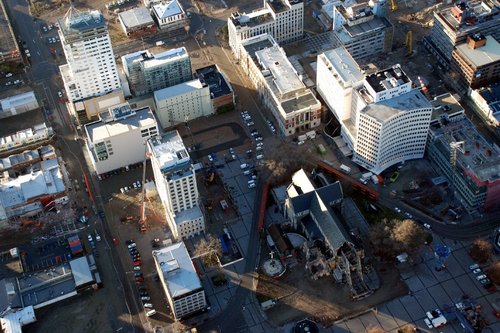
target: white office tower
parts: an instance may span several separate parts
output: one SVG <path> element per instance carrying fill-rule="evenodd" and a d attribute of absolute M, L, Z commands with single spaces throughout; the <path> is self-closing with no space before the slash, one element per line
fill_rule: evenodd
<path fill-rule="evenodd" d="M 375 174 L 379 174 L 392 165 L 408 160 L 423 157 L 433 108 L 425 96 L 417 89 L 412 89 L 412 82 L 398 64 L 367 76 L 363 75 L 355 61 L 344 48 L 338 48 L 319 55 L 317 63 L 317 90 L 341 125 L 341 135 L 347 145 L 353 152 L 353 161 Z"/>
<path fill-rule="evenodd" d="M 103 95 L 107 93 L 121 88 L 112 47 L 105 20 L 102 14 L 98 10 L 86 11 L 79 11 L 71 7 L 63 18 L 58 19 L 60 39 L 67 62 L 67 64 L 59 66 L 69 102 L 74 102 L 91 97 Z"/>
<path fill-rule="evenodd" d="M 205 310 L 207 306 L 205 293 L 202 285 L 191 258 L 184 243 L 182 241 L 154 251 L 153 256 L 161 283 L 167 297 L 167 300 L 176 320 L 179 320 Z"/>
<path fill-rule="evenodd" d="M 197 187 L 195 172 L 191 159 L 177 131 L 170 131 L 160 137 L 153 138 L 148 141 L 148 147 L 150 154 L 151 162 L 157 189 L 166 213 L 167 220 L 173 235 L 177 239 L 184 238 L 196 235 L 204 231 L 205 227 L 203 214 L 198 204 L 199 195 Z"/>

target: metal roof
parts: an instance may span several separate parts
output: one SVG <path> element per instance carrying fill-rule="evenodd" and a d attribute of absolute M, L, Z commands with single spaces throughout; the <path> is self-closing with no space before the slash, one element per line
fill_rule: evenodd
<path fill-rule="evenodd" d="M 119 17 L 124 26 L 128 29 L 136 27 L 140 27 L 148 25 L 154 24 L 153 18 L 150 14 L 149 10 L 144 7 L 139 7 L 119 13 Z"/>

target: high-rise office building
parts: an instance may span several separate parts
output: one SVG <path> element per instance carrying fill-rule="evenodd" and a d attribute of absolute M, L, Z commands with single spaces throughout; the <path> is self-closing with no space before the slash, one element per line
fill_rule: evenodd
<path fill-rule="evenodd" d="M 167 222 L 174 237 L 177 239 L 188 237 L 201 233 L 205 228 L 204 219 L 203 214 L 198 204 L 199 195 L 197 187 L 195 171 L 190 157 L 186 148 L 183 143 L 182 139 L 177 131 L 170 131 L 160 137 L 151 138 L 148 142 L 148 149 L 150 153 L 151 162 L 157 190 L 165 210 Z"/>
<path fill-rule="evenodd" d="M 344 48 L 338 48 L 319 55 L 317 69 L 317 90 L 341 125 L 341 136 L 353 153 L 353 161 L 376 174 L 379 174 L 392 165 L 411 159 L 422 158 L 425 152 L 426 142 L 433 107 L 422 93 L 416 89 L 412 89 L 412 82 L 398 64 L 394 66 L 366 76 L 362 73 L 354 60 Z"/>
<path fill-rule="evenodd" d="M 133 93 L 137 96 L 146 94 L 192 80 L 193 78 L 190 58 L 186 48 L 182 47 L 155 54 L 153 54 L 147 50 L 139 51 L 122 56 L 122 64 Z"/>
<path fill-rule="evenodd" d="M 98 10 L 86 11 L 79 11 L 71 7 L 64 17 L 58 19 L 60 39 L 67 63 L 59 67 L 69 102 L 74 102 L 91 97 L 103 95 L 107 93 L 121 88 L 112 47 L 105 20 L 102 14 Z"/>

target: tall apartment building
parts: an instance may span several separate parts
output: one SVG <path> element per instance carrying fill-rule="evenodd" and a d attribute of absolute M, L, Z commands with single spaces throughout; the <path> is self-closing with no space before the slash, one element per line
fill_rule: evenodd
<path fill-rule="evenodd" d="M 491 36 L 485 36 L 479 33 L 467 37 L 467 42 L 457 45 L 453 51 L 452 56 L 451 67 L 452 71 L 458 74 L 459 78 L 458 82 L 460 87 L 466 91 L 470 88 L 473 89 L 481 88 L 493 83 L 500 82 L 500 43 Z"/>
<path fill-rule="evenodd" d="M 349 2 L 347 1 L 333 7 L 333 29 L 340 44 L 345 47 L 354 59 L 359 60 L 368 58 L 383 53 L 391 52 L 394 27 L 384 15 L 383 17 L 385 1 L 379 1 Z"/>
<path fill-rule="evenodd" d="M 131 90 L 136 96 L 147 94 L 152 92 L 188 81 L 192 80 L 193 77 L 190 57 L 185 47 L 181 47 L 156 54 L 153 54 L 147 50 L 127 54 L 121 57 L 123 68 L 129 82 Z"/>
<path fill-rule="evenodd" d="M 87 149 L 93 166 L 97 175 L 101 175 L 110 171 L 143 161 L 146 153 L 146 141 L 150 138 L 158 135 L 158 130 L 155 118 L 149 107 L 134 110 L 126 103 L 109 108 L 108 112 L 103 112 L 99 114 L 100 120 L 84 125 L 87 139 Z"/>
<path fill-rule="evenodd" d="M 204 116 L 208 116 L 214 113 L 214 111 L 211 100 L 210 89 L 208 85 L 203 83 L 198 79 L 186 82 L 170 87 L 159 90 L 154 92 L 154 100 L 156 108 L 156 114 L 163 129 L 174 126 L 177 124 L 186 122 Z"/>
<path fill-rule="evenodd" d="M 429 126 L 433 107 L 420 91 L 412 89 L 412 82 L 398 64 L 367 76 L 363 75 L 353 58 L 342 48 L 338 48 L 318 56 L 317 75 L 317 90 L 341 125 L 341 136 L 353 152 L 353 161 L 373 173 L 379 174 L 392 165 L 411 159 L 423 158 Z"/>
<path fill-rule="evenodd" d="M 99 96 L 121 88 L 112 47 L 105 20 L 102 14 L 96 10 L 82 12 L 71 7 L 63 18 L 58 18 L 60 41 L 68 64 L 59 66 L 67 97 L 70 102 L 74 102 L 95 96 Z"/>
<path fill-rule="evenodd" d="M 499 171 L 500 161 L 497 148 L 482 137 L 477 131 L 474 125 L 464 116 L 433 123 L 430 128 L 428 150 L 429 159 L 448 180 L 453 187 L 456 200 L 470 213 L 494 211 L 500 209 L 500 175 Z"/>
<path fill-rule="evenodd" d="M 441 64 L 447 69 L 451 61 L 453 49 L 457 45 L 466 42 L 467 36 L 479 33 L 485 35 L 491 35 L 495 40 L 500 40 L 500 6 L 498 0 L 473 0 L 471 1 L 457 1 L 453 6 L 434 12 L 434 19 L 432 28 L 430 34 L 424 38 L 424 43 L 429 50 L 435 55 Z"/>
<path fill-rule="evenodd" d="M 248 13 L 244 13 L 234 12 L 228 19 L 228 24 L 229 44 L 236 58 L 240 59 L 240 46 L 242 41 L 265 33 L 269 34 L 279 43 L 285 43 L 300 40 L 303 36 L 304 5 L 302 0 L 264 0 L 264 8 Z"/>
<path fill-rule="evenodd" d="M 205 227 L 203 214 L 198 204 L 199 200 L 199 195 L 197 187 L 195 171 L 190 157 L 177 131 L 170 131 L 160 137 L 155 137 L 148 141 L 148 147 L 154 176 L 158 192 L 166 213 L 167 222 L 174 237 L 177 239 L 189 237 L 200 233 L 204 231 Z"/>
<path fill-rule="evenodd" d="M 184 243 L 182 241 L 154 251 L 153 252 L 153 257 L 161 284 L 167 297 L 167 300 L 176 320 L 180 320 L 186 317 L 205 310 L 207 306 L 205 293 L 190 256 Z"/>
<path fill-rule="evenodd" d="M 288 136 L 317 127 L 321 121 L 321 104 L 310 89 L 306 87 L 287 58 L 285 52 L 274 40 L 270 35 L 267 34 L 250 38 L 242 43 L 242 58 L 241 63 L 244 70 L 253 82 L 264 105 L 270 109 L 277 122 L 277 126 L 283 135 Z"/>

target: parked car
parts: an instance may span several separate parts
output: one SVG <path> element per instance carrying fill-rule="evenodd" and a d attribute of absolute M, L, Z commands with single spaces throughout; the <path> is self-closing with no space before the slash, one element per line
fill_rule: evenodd
<path fill-rule="evenodd" d="M 143 277 L 143 273 L 141 272 L 134 272 L 134 276 L 137 277 Z"/>
<path fill-rule="evenodd" d="M 149 297 L 149 295 L 147 291 L 142 291 L 138 293 L 140 294 L 139 295 L 142 297 Z"/>
<path fill-rule="evenodd" d="M 135 281 L 140 281 L 140 282 L 144 281 L 144 278 L 142 277 L 135 277 Z"/>
<path fill-rule="evenodd" d="M 136 248 L 136 243 L 132 243 L 128 245 L 127 244 L 128 249 L 131 249 Z"/>
<path fill-rule="evenodd" d="M 149 303 L 145 303 L 142 305 L 146 308 L 153 308 L 153 304 Z"/>
<path fill-rule="evenodd" d="M 93 242 L 93 239 L 91 235 L 89 233 L 87 237 L 89 242 Z"/>
<path fill-rule="evenodd" d="M 473 271 L 474 274 L 478 274 L 482 273 L 482 270 L 479 268 L 475 269 Z"/>
<path fill-rule="evenodd" d="M 479 280 L 477 281 L 485 279 L 488 277 L 486 275 L 482 274 L 477 276 L 476 275 L 476 279 Z"/>
<path fill-rule="evenodd" d="M 96 231 L 95 237 L 97 242 L 98 240 L 98 242 L 101 241 L 101 237 L 100 236 Z"/>
<path fill-rule="evenodd" d="M 478 268 L 479 268 L 479 264 L 476 263 L 469 266 L 470 271 L 471 270 L 474 270 Z"/>
<path fill-rule="evenodd" d="M 135 244 L 135 241 L 132 239 L 128 239 L 130 240 L 126 240 L 125 244 L 126 242 L 126 246 L 127 245 Z"/>
<path fill-rule="evenodd" d="M 133 269 L 135 271 L 140 271 L 141 269 L 141 267 L 139 266 L 134 266 Z"/>
<path fill-rule="evenodd" d="M 150 301 L 151 298 L 148 296 L 142 296 L 141 299 L 143 301 Z"/>
<path fill-rule="evenodd" d="M 425 223 L 423 225 L 426 229 L 431 230 L 432 228 L 429 224 Z"/>
<path fill-rule="evenodd" d="M 139 260 L 135 260 L 137 261 L 133 261 L 133 266 L 141 266 L 142 264 L 143 263 Z"/>

